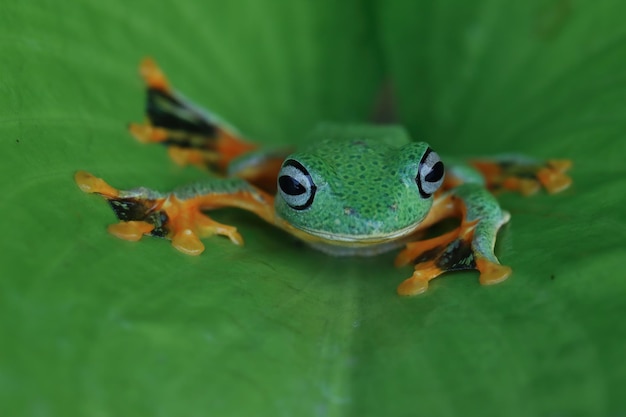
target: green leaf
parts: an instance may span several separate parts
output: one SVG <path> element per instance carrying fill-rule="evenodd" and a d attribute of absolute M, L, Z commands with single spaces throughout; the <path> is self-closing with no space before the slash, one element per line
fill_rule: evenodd
<path fill-rule="evenodd" d="M 618 2 L 531 1 L 518 5 L 486 0 L 462 4 L 451 1 L 384 2 L 366 1 L 181 1 L 170 4 L 112 1 L 49 2 L 39 1 L 3 4 L 0 67 L 0 156 L 0 229 L 0 408 L 2 416 L 53 415 L 220 415 L 372 415 L 620 415 L 626 413 L 622 394 L 626 385 L 623 262 L 626 233 L 625 182 L 626 83 L 623 15 L 626 8 Z M 514 217 L 501 233 L 497 253 L 515 271 L 511 280 L 493 287 L 479 287 L 476 273 L 451 274 L 433 281 L 427 294 L 406 300 L 395 295 L 395 286 L 412 271 L 392 268 L 393 254 L 363 259 L 335 258 L 307 249 L 241 211 L 219 213 L 221 221 L 237 226 L 247 242 L 242 249 L 223 239 L 210 239 L 202 257 L 182 256 L 164 240 L 120 241 L 105 233 L 114 216 L 99 198 L 81 193 L 71 179 L 77 169 L 89 170 L 121 188 L 143 185 L 165 190 L 205 174 L 173 166 L 161 147 L 137 145 L 126 132 L 125 123 L 143 119 L 143 91 L 135 66 L 145 54 L 157 59 L 180 91 L 231 121 L 250 137 L 267 144 L 299 143 L 315 122 L 368 120 L 385 79 L 393 87 L 400 121 L 443 154 L 484 154 L 519 151 L 543 158 L 572 158 L 574 187 L 561 195 L 526 198 L 504 194 L 501 201 Z"/>

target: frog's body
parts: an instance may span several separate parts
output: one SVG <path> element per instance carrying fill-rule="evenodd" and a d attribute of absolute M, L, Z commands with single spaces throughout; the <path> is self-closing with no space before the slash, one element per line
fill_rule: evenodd
<path fill-rule="evenodd" d="M 76 181 L 84 191 L 97 193 L 107 198 L 121 222 L 108 228 L 116 236 L 129 240 L 138 240 L 145 234 L 170 238 L 177 249 L 189 254 L 199 254 L 205 249 L 199 237 L 217 234 L 228 236 L 234 243 L 241 244 L 243 240 L 234 227 L 217 223 L 202 212 L 221 207 L 236 207 L 248 210 L 312 246 L 332 255 L 373 255 L 404 246 L 396 260 L 396 265 L 415 264 L 415 272 L 397 288 L 400 294 L 411 295 L 426 291 L 429 280 L 449 270 L 479 269 L 482 284 L 498 283 L 510 276 L 511 268 L 499 264 L 493 250 L 498 229 L 509 220 L 509 214 L 502 210 L 488 189 L 507 188 L 529 193 L 542 186 L 554 193 L 567 187 L 571 181 L 563 173 L 570 165 L 566 162 L 541 163 L 516 157 L 447 165 L 444 181 L 444 163 L 425 142 L 412 142 L 403 127 L 392 126 L 351 125 L 345 126 L 321 125 L 310 134 L 306 146 L 294 153 L 284 150 L 263 151 L 239 138 L 232 128 L 183 99 L 171 89 L 162 73 L 151 60 L 142 63 L 142 73 L 148 85 L 148 125 L 131 125 L 131 132 L 143 142 L 161 142 L 167 145 L 174 160 L 204 166 L 226 177 L 185 186 L 165 194 L 142 188 L 120 192 L 87 172 L 77 172 Z M 425 230 L 447 218 L 459 218 L 459 224 L 452 230 L 433 238 L 423 239 Z"/>

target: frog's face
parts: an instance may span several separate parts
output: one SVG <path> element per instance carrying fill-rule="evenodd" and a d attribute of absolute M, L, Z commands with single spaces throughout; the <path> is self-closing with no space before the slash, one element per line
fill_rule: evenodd
<path fill-rule="evenodd" d="M 399 148 L 371 140 L 322 141 L 303 151 L 292 154 L 284 161 L 278 177 L 278 194 L 275 201 L 277 215 L 294 227 L 307 234 L 334 243 L 366 242 L 379 243 L 393 240 L 413 232 L 430 211 L 434 192 L 443 184 L 444 168 L 438 155 L 424 142 L 409 143 Z"/>

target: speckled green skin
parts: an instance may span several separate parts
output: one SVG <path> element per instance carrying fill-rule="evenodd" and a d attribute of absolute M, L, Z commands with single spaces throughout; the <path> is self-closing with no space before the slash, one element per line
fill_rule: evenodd
<path fill-rule="evenodd" d="M 427 214 L 432 204 L 432 197 L 422 198 L 415 180 L 419 163 L 429 146 L 424 142 L 410 142 L 405 130 L 398 127 L 353 126 L 322 126 L 309 135 L 309 145 L 286 158 L 297 160 L 307 169 L 317 187 L 313 204 L 305 210 L 293 210 L 278 195 L 275 201 L 277 215 L 299 229 L 331 236 L 350 238 L 374 238 L 387 235 L 420 223 Z"/>
<path fill-rule="evenodd" d="M 510 215 L 507 211 L 502 210 L 494 196 L 480 183 L 467 182 L 451 190 L 452 193 L 463 201 L 466 209 L 466 216 L 465 221 L 468 222 L 479 220 L 474 231 L 472 242 L 472 248 L 477 256 L 485 259 L 491 262 L 499 263 L 493 251 L 498 230 L 503 225 L 509 220 Z"/>
<path fill-rule="evenodd" d="M 120 198 L 127 198 L 154 199 L 166 198 L 171 194 L 182 200 L 186 200 L 200 195 L 215 194 L 231 194 L 243 191 L 253 194 L 258 194 L 255 188 L 243 179 L 234 177 L 232 178 L 222 178 L 199 181 L 182 186 L 175 189 L 171 192 L 162 192 L 142 187 L 120 192 Z"/>

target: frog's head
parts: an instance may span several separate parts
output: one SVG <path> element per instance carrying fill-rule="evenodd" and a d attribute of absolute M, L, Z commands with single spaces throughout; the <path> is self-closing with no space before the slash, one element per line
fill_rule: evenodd
<path fill-rule="evenodd" d="M 433 195 L 443 182 L 444 167 L 439 157 L 425 142 L 412 142 L 400 147 L 393 147 L 373 140 L 324 141 L 302 152 L 295 153 L 286 158 L 278 175 L 278 194 L 275 201 L 276 214 L 293 227 L 304 233 L 303 237 L 311 236 L 336 245 L 382 243 L 398 239 L 414 231 L 429 212 L 433 201 Z"/>

